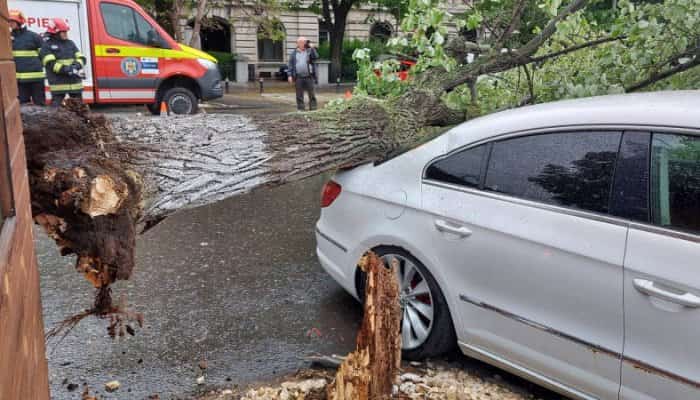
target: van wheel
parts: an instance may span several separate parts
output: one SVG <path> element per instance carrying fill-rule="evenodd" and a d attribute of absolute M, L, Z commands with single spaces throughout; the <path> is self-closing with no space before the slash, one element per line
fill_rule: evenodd
<path fill-rule="evenodd" d="M 176 114 L 196 114 L 198 107 L 198 103 L 197 98 L 193 92 L 186 88 L 182 87 L 175 87 L 166 91 L 163 97 L 163 101 L 165 101 L 170 112 Z"/>
<path fill-rule="evenodd" d="M 450 313 L 442 292 L 433 277 L 423 264 L 409 253 L 401 248 L 393 246 L 382 246 L 372 250 L 388 265 L 394 258 L 399 264 L 398 276 L 401 293 L 402 323 L 402 357 L 409 360 L 418 360 L 441 355 L 454 349 L 456 345 L 456 336 Z M 365 273 L 360 270 L 358 280 L 358 296 L 364 300 Z"/>

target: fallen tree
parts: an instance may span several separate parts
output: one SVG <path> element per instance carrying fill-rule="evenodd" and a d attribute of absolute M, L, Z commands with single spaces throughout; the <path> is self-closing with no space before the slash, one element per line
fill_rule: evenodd
<path fill-rule="evenodd" d="M 134 268 L 134 248 L 137 234 L 179 210 L 207 204 L 265 186 L 278 185 L 328 171 L 383 159 L 404 149 L 412 148 L 452 125 L 474 116 L 449 106 L 445 95 L 468 86 L 476 102 L 476 83 L 479 77 L 541 63 L 579 51 L 625 39 L 620 35 L 575 42 L 544 53 L 539 51 L 555 34 L 560 23 L 583 8 L 588 0 L 573 0 L 558 10 L 539 32 L 517 48 L 504 47 L 520 24 L 524 2 L 516 0 L 505 24 L 489 45 L 456 38 L 449 47 L 457 59 L 463 59 L 466 51 L 477 51 L 479 55 L 474 62 L 458 64 L 450 68 L 433 66 L 418 74 L 400 94 L 381 99 L 361 95 L 314 112 L 248 117 L 237 115 L 201 115 L 168 118 L 132 117 L 106 117 L 89 112 L 86 106 L 70 101 L 61 109 L 23 107 L 22 112 L 34 217 L 56 242 L 64 254 L 77 254 L 76 268 L 98 289 L 95 305 L 86 314 L 113 315 L 121 310 L 112 304 L 109 286 L 116 281 L 130 278 Z M 683 53 L 695 65 L 700 58 L 700 46 Z M 535 101 L 533 95 L 519 104 Z"/>

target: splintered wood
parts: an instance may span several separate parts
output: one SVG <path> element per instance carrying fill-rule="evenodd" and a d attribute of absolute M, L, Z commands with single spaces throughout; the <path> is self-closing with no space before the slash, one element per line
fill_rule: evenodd
<path fill-rule="evenodd" d="M 398 265 L 392 265 L 387 269 L 376 254 L 370 252 L 363 257 L 359 264 L 360 268 L 366 273 L 366 291 L 362 324 L 356 340 L 356 350 L 348 356 L 338 369 L 335 380 L 328 388 L 328 400 L 378 400 L 391 398 L 393 386 L 396 380 L 401 361 L 401 341 L 400 330 L 401 314 L 398 283 L 396 278 Z"/>

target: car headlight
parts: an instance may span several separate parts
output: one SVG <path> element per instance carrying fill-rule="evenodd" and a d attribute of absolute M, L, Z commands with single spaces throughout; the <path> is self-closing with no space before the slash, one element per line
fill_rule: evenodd
<path fill-rule="evenodd" d="M 197 60 L 199 63 L 199 64 L 208 69 L 215 69 L 217 65 L 216 64 L 216 63 L 210 60 L 202 58 L 198 58 Z"/>

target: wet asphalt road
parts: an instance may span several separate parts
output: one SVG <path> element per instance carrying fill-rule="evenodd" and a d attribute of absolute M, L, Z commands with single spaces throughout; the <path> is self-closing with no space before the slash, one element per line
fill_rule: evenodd
<path fill-rule="evenodd" d="M 123 387 L 104 398 L 141 399 L 158 392 L 162 399 L 186 397 L 208 387 L 250 383 L 288 373 L 307 365 L 300 357 L 316 352 L 342 354 L 352 350 L 361 312 L 360 306 L 323 272 L 315 256 L 314 225 L 319 213 L 319 193 L 323 176 L 273 189 L 266 189 L 175 215 L 140 237 L 137 250 L 137 266 L 131 281 L 114 285 L 114 296 L 125 295 L 128 302 L 145 316 L 145 325 L 135 336 L 113 341 L 106 333 L 106 322 L 91 317 L 83 321 L 61 342 L 48 342 L 48 353 L 52 399 L 80 399 L 80 390 L 68 391 L 68 383 L 87 384 L 104 395 L 103 384 L 116 378 Z M 89 283 L 72 270 L 72 258 L 59 256 L 53 242 L 37 229 L 36 246 L 40 264 L 44 321 L 47 328 L 91 305 L 93 291 Z M 200 360 L 207 360 L 206 387 L 196 387 Z"/>

